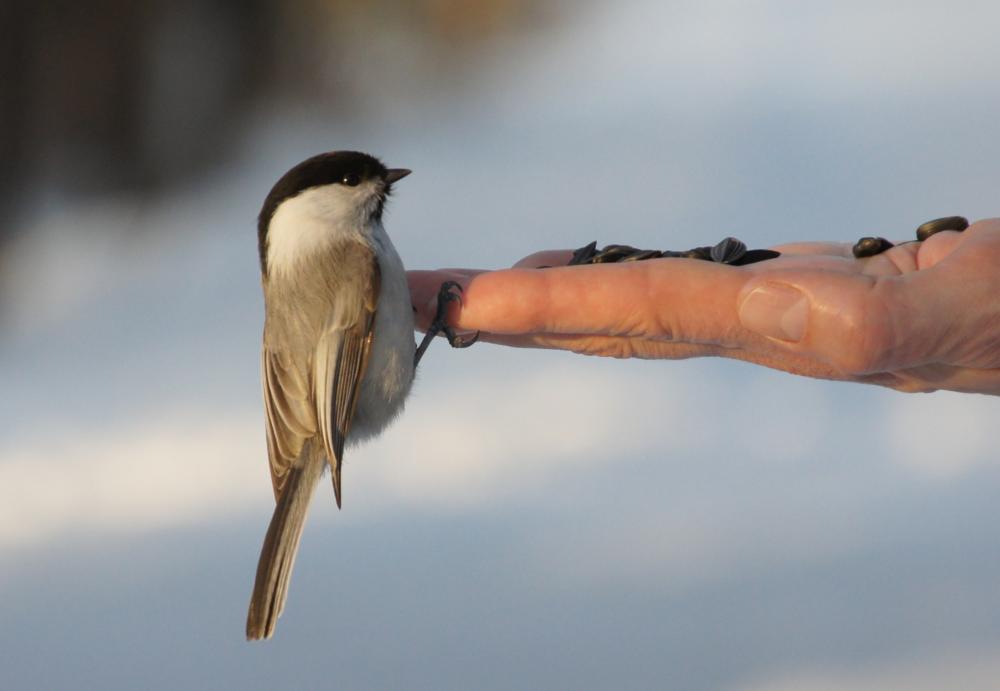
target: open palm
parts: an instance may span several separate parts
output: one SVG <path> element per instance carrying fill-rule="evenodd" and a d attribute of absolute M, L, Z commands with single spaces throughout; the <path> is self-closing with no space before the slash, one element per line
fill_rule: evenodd
<path fill-rule="evenodd" d="M 1000 394 L 1000 218 L 976 223 L 963 233 L 942 232 L 923 242 L 905 243 L 869 259 L 854 259 L 849 244 L 799 243 L 776 247 L 783 255 L 777 259 L 736 267 L 689 259 L 659 259 L 619 264 L 565 266 L 572 253 L 561 250 L 533 253 L 505 271 L 455 269 L 410 272 L 411 292 L 421 325 L 428 323 L 435 292 L 443 280 L 455 280 L 464 287 L 463 303 L 452 307 L 451 321 L 458 329 L 481 330 L 483 340 L 512 346 L 558 348 L 591 355 L 650 358 L 731 357 L 806 376 L 879 384 L 903 391 L 948 390 Z"/>

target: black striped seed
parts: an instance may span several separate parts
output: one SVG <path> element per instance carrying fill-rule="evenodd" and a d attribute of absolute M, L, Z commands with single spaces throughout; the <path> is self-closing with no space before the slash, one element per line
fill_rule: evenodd
<path fill-rule="evenodd" d="M 718 263 L 731 264 L 740 260 L 747 251 L 747 246 L 741 241 L 732 237 L 727 237 L 711 248 L 710 252 L 710 256 L 712 260 Z"/>

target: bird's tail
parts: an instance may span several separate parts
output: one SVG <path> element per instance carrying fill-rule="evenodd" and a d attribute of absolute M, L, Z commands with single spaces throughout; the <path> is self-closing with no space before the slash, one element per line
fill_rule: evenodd
<path fill-rule="evenodd" d="M 311 497 L 325 464 L 321 446 L 313 451 L 314 444 L 307 443 L 302 453 L 306 461 L 299 467 L 290 469 L 281 496 L 276 505 L 261 551 L 247 618 L 246 635 L 248 640 L 268 639 L 273 634 L 277 620 L 284 608 L 288 585 Z"/>

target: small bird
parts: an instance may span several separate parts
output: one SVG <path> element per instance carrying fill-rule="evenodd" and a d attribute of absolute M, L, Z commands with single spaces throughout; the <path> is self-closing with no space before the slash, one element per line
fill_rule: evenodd
<path fill-rule="evenodd" d="M 478 336 L 460 338 L 445 322 L 446 303 L 460 298 L 457 284 L 446 282 L 439 291 L 437 316 L 418 348 L 414 340 L 414 317 L 403 264 L 382 224 L 384 206 L 394 184 L 412 172 L 404 168 L 388 169 L 376 158 L 360 152 L 340 151 L 316 155 L 294 166 L 277 181 L 265 199 L 258 221 L 258 240 L 265 305 L 262 368 L 268 454 L 276 507 L 262 547 L 246 624 L 247 640 L 270 638 L 283 608 L 310 498 L 327 464 L 330 468 L 337 507 L 341 507 L 341 469 L 345 445 L 377 436 L 399 413 L 413 381 L 416 366 L 436 332 L 444 332 L 453 348 L 470 346 Z"/>

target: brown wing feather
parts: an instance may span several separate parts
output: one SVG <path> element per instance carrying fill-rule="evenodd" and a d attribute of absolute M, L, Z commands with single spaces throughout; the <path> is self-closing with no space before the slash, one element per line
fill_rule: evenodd
<path fill-rule="evenodd" d="M 325 284 L 334 289 L 329 295 L 330 315 L 326 327 L 319 326 L 315 349 L 303 353 L 293 341 L 286 351 L 287 341 L 277 340 L 273 331 L 269 339 L 265 329 L 265 343 L 262 354 L 262 373 L 270 470 L 276 500 L 281 497 L 290 469 L 298 464 L 304 445 L 311 438 L 319 434 L 331 468 L 338 507 L 340 503 L 340 470 L 344 447 L 357 406 L 360 388 L 366 371 L 374 336 L 373 332 L 381 280 L 377 258 L 370 248 L 359 244 L 344 250 L 338 261 L 365 262 L 371 269 L 353 274 L 361 281 L 360 285 Z M 363 304 L 337 304 L 340 298 L 361 291 Z"/>
<path fill-rule="evenodd" d="M 317 385 L 317 397 L 323 397 L 316 402 L 327 455 L 332 467 L 332 478 L 337 506 L 341 507 L 341 471 L 344 447 L 357 406 L 361 384 L 366 373 L 374 335 L 374 325 L 380 288 L 380 273 L 377 261 L 373 255 L 371 259 L 371 279 L 366 287 L 365 302 L 357 322 L 345 330 L 335 332 L 337 337 L 330 336 L 326 356 L 317 354 L 317 377 L 330 382 L 330 390 Z M 330 352 L 334 346 L 336 340 L 336 353 Z"/>
<path fill-rule="evenodd" d="M 281 496 L 288 472 L 300 454 L 306 440 L 314 434 L 317 428 L 315 409 L 312 399 L 308 372 L 289 358 L 284 358 L 281 353 L 265 347 L 262 351 L 262 374 L 266 419 L 267 443 L 272 483 L 276 500 Z"/>

